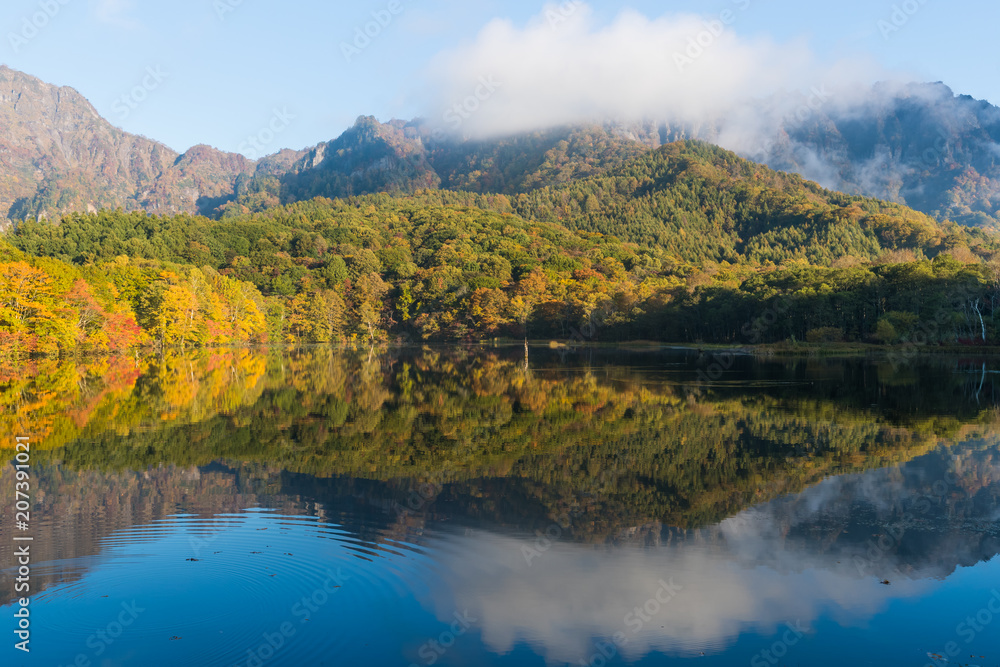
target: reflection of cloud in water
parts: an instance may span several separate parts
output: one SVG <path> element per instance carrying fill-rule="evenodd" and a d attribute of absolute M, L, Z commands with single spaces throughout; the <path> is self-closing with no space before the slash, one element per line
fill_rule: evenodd
<path fill-rule="evenodd" d="M 520 640 L 533 644 L 552 661 L 574 662 L 594 651 L 592 638 L 610 639 L 616 632 L 624 632 L 629 641 L 621 651 L 631 660 L 654 650 L 672 653 L 708 652 L 728 646 L 740 633 L 757 630 L 768 633 L 783 623 L 800 621 L 806 625 L 825 613 L 846 624 L 863 621 L 884 608 L 888 599 L 920 595 L 928 589 L 930 582 L 904 581 L 884 587 L 873 578 L 862 578 L 823 557 L 809 563 L 807 553 L 786 554 L 789 562 L 796 561 L 796 571 L 781 572 L 770 567 L 749 567 L 722 542 L 686 543 L 647 548 L 610 549 L 558 544 L 527 565 L 521 549 L 530 542 L 492 535 L 479 535 L 446 549 L 456 557 L 446 565 L 447 577 L 438 602 L 438 614 L 446 615 L 455 609 L 467 609 L 478 618 L 485 642 L 498 653 L 510 650 Z M 661 579 L 684 588 L 637 633 L 635 621 L 627 625 L 626 616 L 655 596 Z"/>
<path fill-rule="evenodd" d="M 993 449 L 967 463 L 985 485 L 969 495 L 950 484 L 947 499 L 920 514 L 906 527 L 905 536 L 868 568 L 860 570 L 856 561 L 870 552 L 871 539 L 917 505 L 946 468 L 932 469 L 948 459 L 933 456 L 904 466 L 830 479 L 798 495 L 775 500 L 707 529 L 685 533 L 653 528 L 655 546 L 597 547 L 556 542 L 528 565 L 522 548 L 536 548 L 535 542 L 481 532 L 473 537 L 448 537 L 439 554 L 446 573 L 436 604 L 442 618 L 459 608 L 478 618 L 485 642 L 495 651 L 505 652 L 525 640 L 550 660 L 576 663 L 595 652 L 594 639 L 607 640 L 622 631 L 629 641 L 621 650 L 627 659 L 636 659 L 652 651 L 679 654 L 722 651 L 745 632 L 771 633 L 785 623 L 801 622 L 807 627 L 823 616 L 847 626 L 864 625 L 894 600 L 924 596 L 960 564 L 973 565 L 998 553 L 994 533 L 969 529 L 970 521 L 985 525 L 996 518 L 996 504 L 973 498 L 978 493 L 995 494 L 1000 476 Z M 639 630 L 631 613 L 654 596 L 663 579 L 684 589 Z M 890 577 L 891 585 L 879 584 L 880 577 Z"/>
<path fill-rule="evenodd" d="M 722 523 L 719 528 L 733 552 L 738 554 L 742 561 L 764 563 L 780 570 L 788 565 L 781 558 L 803 552 L 852 562 L 855 572 L 888 577 L 945 578 L 961 566 L 971 566 L 995 556 L 1000 550 L 997 520 L 1000 495 L 1000 458 L 997 446 L 977 441 L 965 444 L 974 451 L 957 456 L 948 448 L 901 466 L 829 479 L 797 495 L 775 500 Z"/>

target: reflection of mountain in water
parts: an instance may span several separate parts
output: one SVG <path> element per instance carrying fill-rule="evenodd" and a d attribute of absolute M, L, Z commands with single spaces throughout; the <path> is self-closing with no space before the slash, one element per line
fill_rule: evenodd
<path fill-rule="evenodd" d="M 1000 551 L 1000 452 L 994 438 L 991 445 L 973 442 L 943 448 L 902 466 L 830 479 L 797 495 L 778 499 L 724 522 L 718 529 L 734 553 L 756 563 L 769 563 L 768 555 L 779 553 L 774 546 L 780 543 L 782 552 L 802 552 L 834 559 L 862 574 L 886 578 L 945 578 L 959 567 L 969 567 L 993 557 Z"/>
<path fill-rule="evenodd" d="M 721 562 L 745 568 L 764 567 L 786 576 L 816 567 L 849 579 L 888 578 L 898 586 L 902 581 L 945 577 L 961 566 L 971 566 L 1000 553 L 1000 450 L 995 443 L 969 442 L 946 447 L 900 466 L 829 479 L 796 495 L 783 497 L 748 510 L 715 525 L 685 530 L 671 527 L 649 517 L 642 525 L 614 524 L 606 544 L 626 549 L 641 547 L 708 553 Z M 384 482 L 347 477 L 320 478 L 245 465 L 235 469 L 214 465 L 198 469 L 160 468 L 142 472 L 73 472 L 57 466 L 43 466 L 36 471 L 43 498 L 35 510 L 35 561 L 45 565 L 35 580 L 40 589 L 78 578 L 118 531 L 150 525 L 149 536 L 156 536 L 156 528 L 177 514 L 195 514 L 203 519 L 204 533 L 189 544 L 194 555 L 201 543 L 210 544 L 214 518 L 256 506 L 275 508 L 283 515 L 308 515 L 350 531 L 363 544 L 424 542 L 437 526 L 460 524 L 472 530 L 494 532 L 520 556 L 523 535 L 552 526 L 507 479 L 482 480 L 476 484 L 456 483 L 434 488 L 399 482 Z M 566 549 L 600 517 L 580 511 L 556 542 Z M 10 562 L 9 546 L 0 542 L 0 557 Z"/>
<path fill-rule="evenodd" d="M 968 379 L 945 363 L 898 370 L 857 361 L 759 361 L 740 357 L 721 384 L 700 386 L 696 372 L 712 361 L 684 353 L 592 353 L 585 359 L 538 352 L 527 374 L 515 352 L 419 351 L 380 356 L 322 349 L 289 355 L 243 352 L 163 360 L 126 371 L 75 364 L 43 365 L 9 377 L 4 416 L 12 430 L 24 405 L 49 418 L 21 422 L 45 427 L 35 459 L 36 563 L 47 563 L 38 574 L 42 584 L 74 577 L 117 530 L 155 523 L 182 511 L 209 518 L 258 504 L 343 525 L 366 542 L 415 541 L 440 519 L 506 534 L 547 529 L 559 516 L 570 519 L 562 543 L 715 544 L 725 559 L 792 568 L 799 561 L 771 562 L 779 554 L 808 553 L 857 572 L 870 540 L 888 529 L 905 531 L 865 574 L 894 578 L 896 566 L 912 578 L 939 576 L 997 553 L 992 510 L 998 489 L 991 450 L 958 448 L 912 460 L 945 444 L 995 433 L 989 377 L 977 404 L 967 389 Z M 945 497 L 912 520 L 903 517 L 949 469 L 959 476 Z M 0 508 L 0 559 L 11 562 L 5 531 L 12 521 Z M 0 493 L 13 497 L 13 475 L 0 474 Z"/>
<path fill-rule="evenodd" d="M 616 524 L 604 543 L 620 547 L 708 546 L 749 567 L 768 566 L 780 571 L 798 571 L 821 560 L 829 567 L 862 576 L 921 578 L 944 578 L 956 569 L 992 559 L 1000 550 L 1000 445 L 995 437 L 989 443 L 981 441 L 958 442 L 899 466 L 827 479 L 808 489 L 753 507 L 713 525 L 684 530 L 653 520 L 640 525 Z M 347 525 L 361 513 L 367 518 L 353 529 L 370 531 L 380 512 L 408 521 L 418 532 L 400 536 L 407 541 L 416 540 L 428 522 L 445 519 L 475 529 L 511 534 L 543 532 L 554 524 L 531 524 L 529 505 L 505 480 L 480 480 L 473 495 L 464 484 L 447 485 L 424 507 L 418 503 L 416 511 L 406 511 L 407 499 L 421 496 L 403 494 L 393 485 L 373 484 L 354 479 L 325 479 L 296 475 L 284 476 L 283 492 L 315 500 L 327 507 L 328 515 L 339 504 L 350 503 L 350 510 L 330 517 Z M 557 534 L 567 544 L 576 535 L 587 535 L 577 524 L 596 522 L 600 517 L 584 513 L 571 518 L 572 524 Z M 481 510 L 487 504 L 497 509 L 489 516 Z M 367 533 L 365 538 L 378 540 L 378 534 Z"/>
<path fill-rule="evenodd" d="M 443 569 L 450 573 L 435 601 L 439 615 L 452 608 L 466 608 L 483 618 L 484 639 L 495 652 L 507 651 L 529 639 L 550 661 L 574 663 L 595 651 L 593 640 L 624 632 L 629 642 L 620 648 L 627 660 L 636 660 L 654 651 L 683 655 L 725 651 L 744 633 L 770 634 L 790 623 L 807 630 L 828 616 L 845 627 L 866 624 L 898 600 L 915 601 L 930 594 L 956 568 L 974 566 L 1000 553 L 1000 530 L 996 500 L 1000 492 L 1000 448 L 995 440 L 989 447 L 977 442 L 956 444 L 897 467 L 826 480 L 800 494 L 777 499 L 711 526 L 684 531 L 655 524 L 620 530 L 616 547 L 595 549 L 576 544 L 485 532 L 469 537 L 445 537 Z M 682 588 L 677 597 L 657 610 L 652 623 L 638 624 L 634 610 L 650 600 L 664 581 Z M 890 542 L 877 541 L 886 533 L 897 536 Z"/>
<path fill-rule="evenodd" d="M 80 414 L 74 421 L 54 423 L 40 438 L 50 457 L 72 468 L 144 469 L 152 465 L 203 466 L 218 460 L 245 462 L 318 477 L 345 476 L 384 480 L 426 480 L 459 496 L 477 497 L 480 485 L 489 484 L 517 507 L 527 525 L 546 524 L 561 513 L 586 513 L 596 518 L 580 537 L 611 535 L 618 524 L 634 525 L 652 519 L 683 527 L 710 524 L 769 498 L 798 491 L 828 476 L 904 461 L 954 439 L 991 431 L 995 416 L 985 397 L 993 396 L 991 380 L 981 389 L 982 405 L 968 393 L 968 377 L 943 366 L 898 370 L 857 361 L 762 362 L 739 357 L 720 383 L 705 388 L 697 373 L 713 361 L 694 354 L 595 352 L 560 363 L 557 354 L 538 350 L 530 372 L 525 372 L 516 352 L 423 351 L 376 355 L 319 349 L 293 355 L 240 353 L 160 360 L 109 392 L 77 387 L 98 384 L 95 373 L 74 366 L 68 378 L 66 395 L 48 392 L 53 414 Z M 52 386 L 49 375 L 23 379 L 20 395 Z M 505 508 L 486 501 L 473 513 L 486 519 Z"/>
<path fill-rule="evenodd" d="M 74 580 L 86 572 L 94 557 L 99 556 L 115 533 L 137 526 L 153 526 L 186 508 L 210 521 L 213 516 L 229 513 L 260 503 L 294 513 L 296 505 L 291 499 L 272 495 L 267 488 L 224 471 L 193 468 L 159 467 L 141 471 L 106 472 L 97 470 L 76 471 L 55 465 L 35 465 L 32 469 L 35 492 L 31 523 L 33 574 L 32 584 L 38 592 L 55 584 Z M 13 496 L 14 468 L 7 466 L 0 475 L 0 490 Z M 14 563 L 12 541 L 3 538 L 0 542 L 0 564 Z M 13 599 L 14 581 L 6 575 L 3 579 L 3 600 Z M 150 529 L 149 537 L 155 536 L 155 529 Z"/>

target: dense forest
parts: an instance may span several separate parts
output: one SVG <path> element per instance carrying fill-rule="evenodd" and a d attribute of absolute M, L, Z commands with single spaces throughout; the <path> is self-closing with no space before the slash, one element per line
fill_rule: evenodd
<path fill-rule="evenodd" d="M 0 349 L 7 355 L 64 354 L 81 348 L 96 351 L 245 344 L 412 341 L 474 341 L 515 338 L 599 341 L 648 340 L 737 344 L 783 341 L 898 343 L 918 339 L 923 343 L 989 342 L 998 336 L 995 311 L 1000 304 L 1000 246 L 986 232 L 945 224 L 898 205 L 828 192 L 795 176 L 772 171 L 705 143 L 671 144 L 601 174 L 515 196 L 423 190 L 407 196 L 376 195 L 334 200 L 321 198 L 216 220 L 190 215 L 159 216 L 118 211 L 67 215 L 57 221 L 22 221 L 0 246 Z"/>

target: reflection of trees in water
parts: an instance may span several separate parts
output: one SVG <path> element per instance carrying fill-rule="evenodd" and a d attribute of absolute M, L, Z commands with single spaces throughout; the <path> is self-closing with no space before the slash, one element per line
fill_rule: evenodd
<path fill-rule="evenodd" d="M 953 372 L 961 376 L 963 394 L 978 405 L 1000 406 L 1000 394 L 995 382 L 995 377 L 1000 371 L 990 369 L 991 364 L 987 360 L 973 359 L 960 359 L 955 364 Z"/>
<path fill-rule="evenodd" d="M 110 432 L 126 435 L 135 429 L 150 429 L 179 422 L 199 422 L 223 411 L 235 410 L 256 400 L 263 387 L 261 380 L 267 370 L 267 357 L 244 349 L 190 357 L 167 355 L 140 362 L 126 357 L 102 358 L 88 361 L 72 360 L 42 360 L 14 368 L 0 368 L 0 424 L 6 432 L 31 436 L 36 449 L 55 449 L 82 437 Z"/>
<path fill-rule="evenodd" d="M 531 371 L 525 374 L 520 349 L 427 348 L 374 353 L 318 347 L 281 353 L 233 350 L 187 357 L 167 356 L 139 365 L 122 361 L 125 373 L 109 362 L 42 365 L 9 381 L 3 394 L 5 417 L 26 422 L 25 401 L 51 420 L 30 423 L 48 429 L 39 442 L 72 468 L 143 469 L 151 465 L 204 466 L 220 459 L 321 477 L 344 476 L 389 481 L 401 488 L 433 479 L 436 494 L 427 507 L 439 502 L 485 520 L 505 521 L 516 504 L 521 522 L 546 527 L 556 515 L 586 516 L 570 531 L 582 538 L 613 535 L 617 529 L 654 520 L 681 527 L 711 524 L 746 507 L 811 485 L 828 476 L 906 461 L 952 439 L 993 430 L 995 411 L 970 400 L 968 377 L 953 372 L 955 363 L 943 359 L 910 368 L 816 359 L 762 362 L 740 357 L 734 367 L 735 385 L 707 387 L 697 385 L 698 360 L 693 356 L 611 351 L 560 361 L 558 351 L 533 350 Z"/>
<path fill-rule="evenodd" d="M 905 529 L 871 574 L 944 572 L 994 555 L 997 537 L 977 524 L 995 520 L 999 491 L 996 449 L 957 445 L 899 468 L 892 467 L 958 441 L 995 435 L 996 413 L 990 400 L 993 374 L 955 373 L 961 362 L 943 358 L 900 369 L 854 361 L 739 359 L 734 373 L 744 384 L 710 387 L 697 385 L 698 358 L 653 354 L 598 351 L 561 364 L 557 352 L 534 349 L 530 374 L 524 372 L 521 349 L 478 351 L 449 348 L 383 352 L 336 350 L 323 347 L 283 353 L 240 350 L 146 361 L 42 362 L 4 376 L 0 394 L 8 432 L 27 427 L 38 438 L 39 516 L 73 518 L 46 524 L 67 534 L 52 559 L 96 554 L 100 537 L 120 527 L 152 521 L 180 502 L 211 515 L 254 503 L 286 505 L 289 512 L 306 511 L 289 499 L 302 499 L 368 541 L 415 540 L 429 519 L 523 531 L 545 530 L 561 517 L 570 517 L 563 541 L 682 542 L 696 531 L 756 506 L 781 533 L 773 538 L 792 550 L 817 550 L 849 563 L 880 533 Z M 900 522 L 948 471 L 956 480 L 915 523 Z M 13 475 L 0 474 L 0 494 L 13 496 Z M 698 534 L 733 541 L 725 525 Z M 862 476 L 823 479 L 867 470 Z"/>

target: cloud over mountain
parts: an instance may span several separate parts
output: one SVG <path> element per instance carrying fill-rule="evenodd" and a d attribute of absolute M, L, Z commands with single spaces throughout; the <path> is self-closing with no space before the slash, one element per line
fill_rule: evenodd
<path fill-rule="evenodd" d="M 656 128 L 660 142 L 697 137 L 777 169 L 796 172 L 828 188 L 887 199 L 966 224 L 997 226 L 1000 210 L 1000 110 L 987 103 L 957 95 L 943 84 L 913 84 L 913 74 L 887 71 L 871 62 L 844 57 L 827 63 L 816 57 L 805 41 L 778 42 L 744 37 L 742 25 L 755 9 L 750 0 L 732 0 L 714 15 L 666 15 L 651 18 L 627 9 L 609 23 L 599 24 L 588 5 L 576 0 L 547 7 L 523 27 L 501 18 L 488 23 L 470 42 L 439 55 L 429 69 L 426 103 L 428 123 L 442 132 L 475 140 L 563 126 L 602 123 L 626 127 L 640 123 Z"/>
<path fill-rule="evenodd" d="M 579 1 L 549 6 L 522 28 L 500 18 L 487 24 L 472 42 L 439 55 L 429 69 L 428 118 L 443 129 L 480 137 L 607 119 L 627 121 L 657 119 L 698 125 L 725 117 L 734 119 L 733 140 L 740 124 L 759 125 L 759 111 L 749 118 L 740 112 L 747 101 L 766 99 L 783 92 L 781 108 L 767 108 L 768 114 L 795 114 L 803 104 L 820 104 L 850 83 L 884 77 L 871 63 L 844 61 L 832 64 L 819 63 L 803 40 L 783 44 L 741 37 L 736 30 L 745 12 L 752 11 L 750 0 L 732 0 L 729 6 L 714 16 L 672 15 L 651 18 L 627 9 L 608 25 L 597 25 L 589 6 Z"/>

